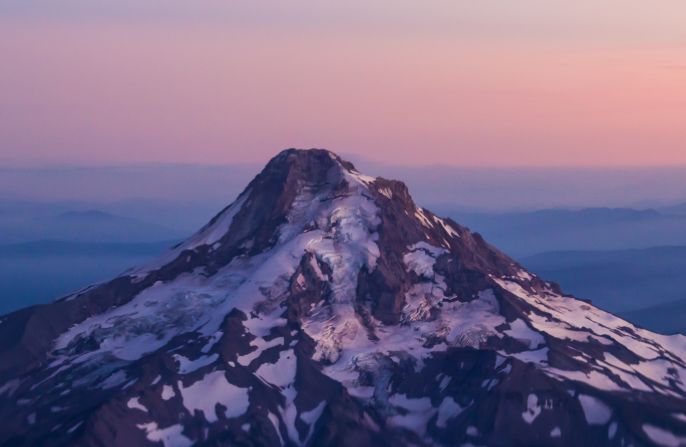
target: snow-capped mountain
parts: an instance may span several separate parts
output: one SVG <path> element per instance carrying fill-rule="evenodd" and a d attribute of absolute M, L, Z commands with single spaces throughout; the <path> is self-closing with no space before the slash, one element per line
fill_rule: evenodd
<path fill-rule="evenodd" d="M 362 175 L 350 164 L 327 150 L 291 150 L 278 154 L 233 202 L 195 235 L 153 263 L 50 304 L 28 308 L 0 318 L 0 445 L 162 446 L 209 445 L 273 446 L 338 445 L 639 446 L 686 446 L 686 337 L 653 334 L 563 293 L 556 286 L 534 276 L 467 229 L 415 205 L 404 183 Z"/>

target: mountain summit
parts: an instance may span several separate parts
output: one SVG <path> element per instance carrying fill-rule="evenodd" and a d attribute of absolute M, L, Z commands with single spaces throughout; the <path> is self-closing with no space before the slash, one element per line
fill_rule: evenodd
<path fill-rule="evenodd" d="M 0 318 L 0 445 L 139 446 L 229 445 L 252 446 L 349 445 L 630 446 L 686 446 L 686 337 L 653 334 L 563 293 L 556 286 L 534 276 L 466 228 L 415 205 L 404 183 L 361 175 L 353 166 L 329 151 L 288 149 L 275 156 L 230 206 L 224 209 L 196 234 L 154 262 L 50 304 L 22 310 Z"/>

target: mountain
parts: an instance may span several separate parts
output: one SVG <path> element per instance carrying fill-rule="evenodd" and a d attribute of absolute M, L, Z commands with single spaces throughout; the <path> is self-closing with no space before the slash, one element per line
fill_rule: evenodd
<path fill-rule="evenodd" d="M 667 246 L 642 249 L 612 250 L 606 251 L 552 251 L 518 259 L 526 268 L 545 278 L 552 279 L 572 294 L 590 299 L 597 305 L 612 312 L 625 312 L 662 304 L 686 298 L 686 246 Z M 663 330 L 658 326 L 650 325 L 651 330 Z M 686 320 L 686 314 L 682 314 L 682 318 Z M 659 323 L 659 319 L 655 319 L 654 323 Z"/>
<path fill-rule="evenodd" d="M 186 237 L 194 232 L 216 214 L 217 210 L 226 205 L 225 196 L 240 192 L 242 188 L 238 188 L 233 185 L 234 179 L 226 185 L 203 184 L 200 177 L 203 173 L 199 171 L 193 183 L 196 189 L 213 187 L 218 191 L 211 195 L 203 197 L 197 195 L 192 198 L 179 197 L 171 198 L 188 183 L 189 179 L 184 182 L 178 181 L 175 188 L 170 185 L 167 189 L 168 198 L 148 198 L 142 197 L 108 201 L 106 192 L 100 191 L 102 198 L 97 201 L 54 199 L 50 200 L 26 199 L 9 200 L 0 198 L 0 228 L 20 233 L 21 239 L 0 235 L 0 242 L 7 243 L 35 240 L 46 236 L 40 234 L 26 235 L 21 232 L 21 225 L 37 226 L 36 222 L 43 219 L 56 220 L 63 223 L 69 219 L 86 222 L 88 217 L 112 217 L 116 219 L 128 219 L 178 233 Z M 160 180 L 157 176 L 153 176 L 150 181 Z M 118 181 L 123 182 L 128 180 L 125 176 Z M 148 233 L 146 240 L 152 239 Z M 221 192 L 223 199 L 217 197 Z M 241 186 L 245 187 L 246 181 Z"/>
<path fill-rule="evenodd" d="M 60 214 L 56 218 L 63 220 L 75 220 L 79 221 L 82 220 L 105 221 L 119 220 L 123 218 L 121 218 L 112 214 L 100 210 L 90 209 L 92 210 L 76 211 L 68 211 Z"/>
<path fill-rule="evenodd" d="M 43 240 L 23 243 L 0 245 L 0 257 L 21 256 L 37 256 L 46 255 L 61 256 L 84 255 L 98 255 L 106 253 L 111 256 L 122 255 L 141 255 L 148 256 L 162 252 L 166 249 L 178 243 L 175 241 L 165 241 L 146 243 L 85 243 L 49 240 Z"/>
<path fill-rule="evenodd" d="M 681 203 L 675 205 L 667 206 L 660 208 L 659 211 L 664 214 L 669 215 L 682 216 L 686 216 L 686 203 Z"/>
<path fill-rule="evenodd" d="M 437 208 L 441 213 L 452 217 L 471 229 L 480 233 L 508 254 L 519 258 L 551 251 L 589 251 L 651 248 L 657 246 L 686 245 L 686 215 L 667 214 L 656 210 L 639 210 L 623 208 L 589 208 L 576 210 L 560 209 L 545 209 L 534 211 L 497 213 L 467 212 L 447 206 Z"/>
<path fill-rule="evenodd" d="M 276 155 L 236 199 L 193 236 L 152 263 L 48 305 L 27 308 L 2 317 L 0 329 L 0 445 L 77 445 L 81 446 L 186 445 L 294 446 L 299 445 L 386 446 L 409 445 L 683 445 L 686 441 L 686 336 L 663 336 L 646 331 L 570 296 L 529 272 L 465 228 L 415 205 L 404 183 L 361 175 L 353 166 L 327 150 L 288 150 Z"/>
<path fill-rule="evenodd" d="M 144 243 L 154 240 L 168 240 L 181 239 L 189 234 L 178 230 L 170 229 L 163 225 L 154 224 L 139 220 L 115 215 L 99 210 L 71 211 L 61 212 L 57 214 L 42 214 L 36 210 L 29 213 L 15 213 L 0 220 L 0 244 L 16 244 L 41 240 L 57 240 L 69 242 L 88 243 Z"/>

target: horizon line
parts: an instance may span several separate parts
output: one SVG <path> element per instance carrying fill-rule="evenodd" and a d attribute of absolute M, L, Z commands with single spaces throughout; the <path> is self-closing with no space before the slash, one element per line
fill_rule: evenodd
<path fill-rule="evenodd" d="M 544 170 L 548 169 L 557 170 L 649 170 L 686 169 L 686 163 L 672 164 L 660 164 L 640 165 L 636 164 L 618 165 L 560 165 L 556 164 L 542 165 L 469 165 L 447 164 L 438 162 L 422 164 L 408 164 L 386 163 L 373 160 L 341 156 L 344 160 L 351 161 L 356 165 L 367 165 L 372 167 L 379 166 L 398 169 L 438 169 L 447 170 L 451 169 L 464 170 Z M 118 162 L 94 163 L 18 163 L 14 164 L 1 163 L 5 166 L 0 166 L 0 172 L 53 170 L 126 169 L 172 168 L 216 168 L 259 167 L 265 166 L 270 159 L 267 159 L 263 162 L 222 162 L 214 163 L 192 162 L 144 162 L 122 163 Z"/>

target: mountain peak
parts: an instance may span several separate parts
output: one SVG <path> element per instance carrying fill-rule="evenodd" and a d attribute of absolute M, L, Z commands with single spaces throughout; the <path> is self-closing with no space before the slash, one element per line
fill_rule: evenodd
<path fill-rule="evenodd" d="M 282 151 L 270 160 L 262 171 L 251 184 L 258 183 L 280 182 L 287 189 L 293 182 L 306 183 L 310 185 L 324 184 L 342 180 L 343 175 L 360 175 L 352 163 L 344 160 L 335 153 L 325 149 L 300 149 L 290 148 Z M 375 179 L 367 178 L 368 182 Z"/>
<path fill-rule="evenodd" d="M 321 148 L 300 149 L 298 148 L 289 148 L 280 152 L 269 161 L 266 166 L 267 169 L 274 168 L 283 164 L 301 166 L 305 165 L 331 167 L 331 162 L 335 163 L 348 170 L 352 171 L 356 170 L 352 163 L 344 160 L 334 152 Z"/>
<path fill-rule="evenodd" d="M 686 338 L 661 336 L 636 327 L 585 302 L 562 294 L 557 288 L 530 273 L 468 229 L 417 206 L 402 182 L 364 176 L 354 166 L 329 151 L 288 149 L 275 156 L 236 199 L 193 236 L 151 264 L 53 303 L 11 314 L 0 321 L 0 411 L 0 444 L 68 444 L 261 445 L 454 445 L 468 443 L 487 445 L 660 445 L 666 435 L 673 446 L 686 440 Z"/>
<path fill-rule="evenodd" d="M 272 158 L 233 203 L 219 213 L 195 235 L 176 249 L 175 256 L 184 251 L 202 252 L 203 256 L 196 260 L 210 265 L 226 263 L 237 251 L 257 254 L 288 238 L 290 234 L 297 234 L 320 224 L 315 220 L 332 212 L 331 203 L 339 201 L 351 212 L 364 203 L 404 212 L 405 216 L 396 216 L 396 222 L 408 220 L 416 214 L 421 215 L 411 198 L 406 186 L 401 182 L 366 176 L 358 172 L 353 164 L 342 159 L 334 153 L 323 149 L 287 149 Z M 336 212 L 341 213 L 345 207 L 339 206 Z"/>
<path fill-rule="evenodd" d="M 323 149 L 286 149 L 278 154 L 269 161 L 264 168 L 248 186 L 245 190 L 265 188 L 271 190 L 278 188 L 285 197 L 286 206 L 290 206 L 292 198 L 300 193 L 302 188 L 306 188 L 311 191 L 323 188 L 333 188 L 339 190 L 344 190 L 353 185 L 369 188 L 377 179 L 361 174 L 353 164 L 343 159 L 333 152 Z"/>

